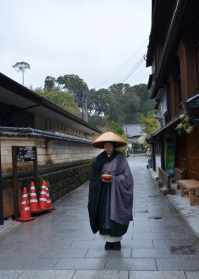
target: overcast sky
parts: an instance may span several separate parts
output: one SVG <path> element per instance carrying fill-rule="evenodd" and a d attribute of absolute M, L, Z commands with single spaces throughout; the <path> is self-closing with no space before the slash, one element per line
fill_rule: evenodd
<path fill-rule="evenodd" d="M 0 19 L 0 24 L 1 28 L 0 35 L 0 71 L 19 82 L 21 82 L 21 75 L 14 70 L 12 65 L 20 61 L 27 61 L 31 66 L 31 70 L 25 74 L 25 86 L 41 87 L 46 76 L 51 75 L 56 77 L 63 74 L 77 74 L 88 83 L 89 88 L 95 88 L 107 87 L 113 83 L 126 82 L 133 84 L 144 82 L 148 80 L 149 69 L 145 69 L 145 63 L 141 61 L 143 56 L 146 52 L 150 29 L 151 11 L 151 0 L 1 0 Z"/>

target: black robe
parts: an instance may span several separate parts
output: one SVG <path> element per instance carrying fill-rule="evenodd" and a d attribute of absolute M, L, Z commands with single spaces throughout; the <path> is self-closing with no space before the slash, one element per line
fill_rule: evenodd
<path fill-rule="evenodd" d="M 102 234 L 107 234 L 113 236 L 121 236 L 127 231 L 129 222 L 132 220 L 133 192 L 133 180 L 132 175 L 126 160 L 122 154 L 115 151 L 109 158 L 106 152 L 103 152 L 99 155 L 97 157 L 93 164 L 92 169 L 89 187 L 89 193 L 88 208 L 91 228 L 94 234 L 99 231 Z M 104 164 L 108 162 L 113 160 L 115 158 L 117 163 L 115 169 L 113 173 L 113 179 L 112 183 L 105 183 L 106 185 L 101 181 L 101 177 L 102 171 Z"/>

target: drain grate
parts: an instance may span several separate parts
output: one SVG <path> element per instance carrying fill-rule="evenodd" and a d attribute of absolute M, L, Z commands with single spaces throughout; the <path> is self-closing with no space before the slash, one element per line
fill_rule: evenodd
<path fill-rule="evenodd" d="M 152 194 L 154 195 L 150 195 L 147 197 L 152 198 L 156 198 L 161 196 L 158 194 Z"/>
<path fill-rule="evenodd" d="M 149 218 L 149 219 L 158 220 L 164 219 L 160 216 L 152 216 L 150 217 Z"/>
<path fill-rule="evenodd" d="M 193 246 L 189 245 L 186 245 L 182 246 L 171 246 L 170 249 L 171 253 L 175 255 L 194 255 L 196 252 L 195 248 Z"/>
<path fill-rule="evenodd" d="M 138 210 L 140 211 L 136 211 L 136 213 L 148 213 L 150 211 L 146 210 Z"/>

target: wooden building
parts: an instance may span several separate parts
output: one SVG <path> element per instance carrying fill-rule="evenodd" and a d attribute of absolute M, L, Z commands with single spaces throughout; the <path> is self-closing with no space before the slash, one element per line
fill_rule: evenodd
<path fill-rule="evenodd" d="M 199 2 L 195 0 L 169 0 L 165 1 L 159 0 L 152 0 L 152 24 L 147 55 L 147 66 L 152 66 L 152 72 L 149 78 L 148 86 L 151 97 L 156 100 L 157 117 L 160 120 L 161 128 L 152 135 L 150 139 L 153 151 L 152 158 L 154 170 L 163 169 L 170 175 L 174 175 L 176 168 L 183 170 L 185 178 L 190 178 L 199 179 L 199 113 L 199 94 L 198 96 L 199 83 Z"/>
<path fill-rule="evenodd" d="M 130 153 L 138 154 L 143 153 L 146 151 L 144 146 L 145 138 L 146 134 L 145 134 L 141 125 L 139 124 L 124 124 L 123 127 L 124 132 L 128 139 L 128 149 Z"/>
<path fill-rule="evenodd" d="M 92 147 L 91 142 L 92 137 L 101 132 L 97 128 L 93 127 L 86 122 L 52 103 L 25 87 L 4 75 L 0 73 L 0 154 L 1 162 L 0 175 L 1 179 L 0 190 L 0 217 L 8 217 L 15 214 L 13 196 L 13 173 L 16 163 L 14 160 L 13 150 L 20 147 L 35 148 L 37 159 L 37 176 L 44 177 L 50 181 L 50 190 L 54 200 L 62 196 L 67 192 L 78 186 L 88 179 L 88 174 L 91 160 L 95 157 L 98 151 Z M 24 183 L 28 182 L 34 174 L 31 161 L 26 160 L 26 162 L 17 161 L 17 168 L 16 172 L 18 187 Z"/>

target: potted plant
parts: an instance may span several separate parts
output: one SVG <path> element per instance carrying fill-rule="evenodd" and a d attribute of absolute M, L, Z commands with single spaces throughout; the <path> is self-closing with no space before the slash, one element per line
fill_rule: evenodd
<path fill-rule="evenodd" d="M 180 117 L 180 122 L 177 126 L 176 129 L 178 133 L 179 134 L 188 133 L 186 134 L 191 134 L 194 128 L 192 124 L 191 123 L 189 116 L 185 113 L 183 114 L 181 114 Z"/>

